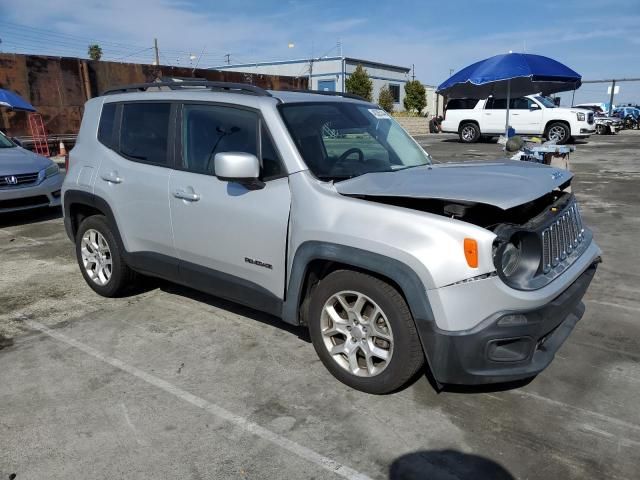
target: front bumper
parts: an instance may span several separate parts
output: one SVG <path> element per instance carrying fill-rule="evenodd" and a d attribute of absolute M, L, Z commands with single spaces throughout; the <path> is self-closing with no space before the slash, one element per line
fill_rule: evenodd
<path fill-rule="evenodd" d="M 0 189 L 0 213 L 10 212 L 45 207 L 56 207 L 61 205 L 61 189 L 65 174 L 59 173 L 44 180 L 38 184 L 21 187 L 12 187 Z"/>
<path fill-rule="evenodd" d="M 527 311 L 505 312 L 492 316 L 473 329 L 460 332 L 445 331 L 434 327 L 421 335 L 434 377 L 440 384 L 463 384 L 468 385 L 507 382 L 526 378 L 536 375 L 548 366 L 556 353 L 583 315 L 585 308 L 581 300 L 594 276 L 598 261 L 595 261 L 563 292 L 547 304 Z"/>
<path fill-rule="evenodd" d="M 595 134 L 595 125 L 584 128 L 585 127 L 583 127 L 579 129 L 579 133 L 573 134 L 572 135 L 572 136 L 577 137 L 587 137 L 591 135 Z"/>

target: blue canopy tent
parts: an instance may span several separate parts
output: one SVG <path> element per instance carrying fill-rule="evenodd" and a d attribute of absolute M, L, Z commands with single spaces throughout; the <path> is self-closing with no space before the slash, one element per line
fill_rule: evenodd
<path fill-rule="evenodd" d="M 545 95 L 568 90 L 576 90 L 581 84 L 581 75 L 556 60 L 540 55 L 517 53 L 509 53 L 491 57 L 473 64 L 459 71 L 437 87 L 437 93 L 451 98 L 486 98 L 490 96 L 507 99 L 505 133 L 509 126 L 509 101 L 511 97 L 519 97 L 540 92 Z"/>
<path fill-rule="evenodd" d="M 17 94 L 5 89 L 0 89 L 0 107 L 6 107 L 15 110 L 20 110 L 33 112 L 37 111 L 34 107 Z"/>

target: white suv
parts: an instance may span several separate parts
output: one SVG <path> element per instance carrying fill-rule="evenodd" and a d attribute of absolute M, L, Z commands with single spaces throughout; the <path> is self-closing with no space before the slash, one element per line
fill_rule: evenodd
<path fill-rule="evenodd" d="M 510 113 L 509 122 L 517 134 L 540 135 L 559 144 L 566 143 L 571 138 L 586 138 L 595 132 L 594 116 L 592 111 L 586 109 L 557 107 L 552 100 L 540 95 L 532 95 L 510 99 Z M 474 99 L 453 99 L 448 102 L 442 127 L 444 132 L 458 133 L 463 143 L 474 143 L 482 137 L 492 137 L 504 133 L 506 116 L 506 99 L 487 98 L 482 100 Z"/>
<path fill-rule="evenodd" d="M 306 326 L 320 359 L 336 378 L 355 388 L 372 393 L 390 392 L 405 384 L 426 364 L 438 382 L 465 384 L 500 382 L 533 376 L 546 367 L 585 311 L 581 300 L 595 272 L 600 253 L 590 231 L 583 226 L 574 196 L 567 190 L 572 176 L 570 172 L 527 162 L 508 162 L 432 165 L 429 155 L 388 115 L 377 106 L 348 94 L 266 91 L 254 86 L 212 82 L 186 82 L 168 91 L 156 91 L 159 84 L 127 86 L 87 102 L 77 142 L 70 155 L 70 168 L 63 187 L 65 226 L 75 244 L 79 267 L 89 286 L 103 296 L 122 294 L 138 273 L 165 278 L 275 315 L 292 324 Z"/>

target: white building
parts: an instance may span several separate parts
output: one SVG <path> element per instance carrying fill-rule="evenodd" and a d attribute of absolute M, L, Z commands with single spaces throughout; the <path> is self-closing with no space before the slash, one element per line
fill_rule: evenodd
<path fill-rule="evenodd" d="M 340 56 L 309 59 L 303 59 L 283 61 L 261 62 L 246 64 L 234 64 L 211 67 L 215 70 L 225 70 L 243 72 L 250 74 L 264 74 L 300 77 L 309 77 L 311 90 L 334 91 L 345 92 L 345 79 L 350 76 L 359 64 L 366 69 L 369 76 L 373 83 L 372 100 L 377 102 L 380 89 L 385 85 L 389 86 L 395 100 L 394 110 L 399 111 L 404 110 L 403 101 L 405 94 L 404 87 L 409 78 L 410 68 L 353 58 Z"/>

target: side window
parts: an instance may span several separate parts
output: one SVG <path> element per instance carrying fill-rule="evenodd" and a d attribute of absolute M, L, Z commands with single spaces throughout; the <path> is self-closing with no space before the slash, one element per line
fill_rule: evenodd
<path fill-rule="evenodd" d="M 531 100 L 527 98 L 523 97 L 519 98 L 515 98 L 510 100 L 510 109 L 523 110 L 528 110 L 530 107 Z"/>
<path fill-rule="evenodd" d="M 489 98 L 485 106 L 485 109 L 505 109 L 506 111 L 506 99 L 503 99 Z"/>
<path fill-rule="evenodd" d="M 136 102 L 123 104 L 122 120 L 120 131 L 120 154 L 133 160 L 165 166 L 168 164 L 168 145 L 169 121 L 171 105 L 167 103 Z"/>
<path fill-rule="evenodd" d="M 256 113 L 236 108 L 219 106 L 195 105 L 185 105 L 183 110 L 182 137 L 182 156 L 183 168 L 196 173 L 214 174 L 214 158 L 217 153 L 224 152 L 244 152 L 258 155 L 257 146 L 258 117 Z"/>
<path fill-rule="evenodd" d="M 271 178 L 278 177 L 285 173 L 274 145 L 268 132 L 263 124 L 261 124 L 261 154 L 262 176 L 263 181 Z"/>
<path fill-rule="evenodd" d="M 117 145 L 114 139 L 115 119 L 117 103 L 108 103 L 103 105 L 98 130 L 98 141 L 107 147 L 115 150 Z"/>

